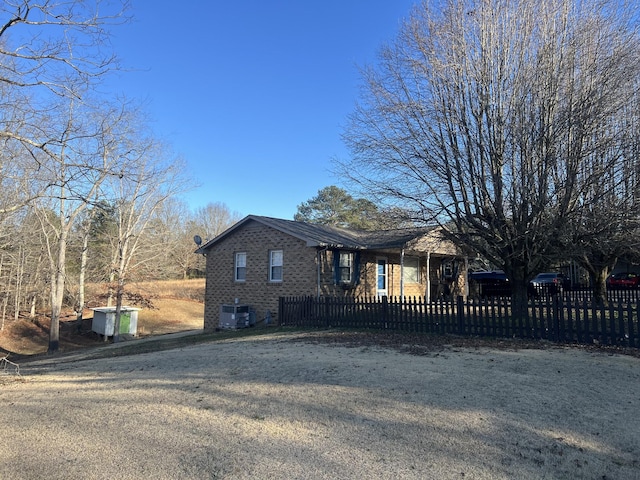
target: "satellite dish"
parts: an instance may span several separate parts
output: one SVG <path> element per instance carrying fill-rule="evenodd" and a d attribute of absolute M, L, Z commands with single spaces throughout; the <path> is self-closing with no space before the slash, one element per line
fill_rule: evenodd
<path fill-rule="evenodd" d="M 196 245 L 200 246 L 202 243 L 202 239 L 199 235 L 195 235 L 193 239 L 196 244 Z"/>

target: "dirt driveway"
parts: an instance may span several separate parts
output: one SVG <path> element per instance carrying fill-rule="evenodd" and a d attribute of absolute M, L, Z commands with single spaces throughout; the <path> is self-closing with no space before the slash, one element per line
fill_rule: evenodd
<path fill-rule="evenodd" d="M 446 346 L 435 348 L 411 346 L 381 347 L 370 342 L 338 342 L 323 336 L 279 334 L 207 343 L 174 350 L 104 359 L 30 363 L 21 367 L 22 381 L 0 377 L 0 478 L 23 479 L 192 479 L 215 478 L 240 479 L 376 478 L 381 479 L 640 479 L 640 358 L 567 348 L 521 349 Z"/>

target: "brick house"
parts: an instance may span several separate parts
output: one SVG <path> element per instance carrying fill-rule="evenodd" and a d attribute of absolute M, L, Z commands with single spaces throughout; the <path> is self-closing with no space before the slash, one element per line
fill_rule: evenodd
<path fill-rule="evenodd" d="M 215 329 L 219 324 L 221 306 L 241 303 L 250 306 L 259 322 L 268 315 L 277 324 L 278 298 L 284 296 L 325 296 L 340 295 L 371 296 L 377 295 L 400 296 L 424 296 L 431 298 L 448 293 L 466 294 L 466 259 L 454 244 L 442 238 L 437 228 L 364 232 L 260 216 L 249 215 L 218 236 L 202 245 L 196 252 L 206 255 L 206 280 L 204 330 Z"/>

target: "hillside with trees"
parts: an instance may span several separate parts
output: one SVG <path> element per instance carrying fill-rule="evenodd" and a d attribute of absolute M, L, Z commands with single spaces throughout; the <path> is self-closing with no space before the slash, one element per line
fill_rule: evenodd
<path fill-rule="evenodd" d="M 110 49 L 109 37 L 116 28 L 129 20 L 126 0 L 107 3 L 91 1 L 41 2 L 26 0 L 22 2 L 3 2 L 0 6 L 0 132 L 0 288 L 0 331 L 10 321 L 25 317 L 33 321 L 47 312 L 49 329 L 49 352 L 59 348 L 60 320 L 65 311 L 76 311 L 80 323 L 86 306 L 85 284 L 102 285 L 108 301 L 118 308 L 126 297 L 126 285 L 132 281 L 192 277 L 203 272 L 203 259 L 194 254 L 193 235 L 216 235 L 223 224 L 233 221 L 234 216 L 224 205 L 214 204 L 192 213 L 178 198 L 190 188 L 191 179 L 186 176 L 183 161 L 172 152 L 170 146 L 156 137 L 139 102 L 107 91 L 104 81 L 120 69 L 117 54 Z"/>

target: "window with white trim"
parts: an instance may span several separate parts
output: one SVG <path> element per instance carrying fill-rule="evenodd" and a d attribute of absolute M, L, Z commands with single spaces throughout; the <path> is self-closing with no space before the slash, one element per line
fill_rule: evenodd
<path fill-rule="evenodd" d="M 283 250 L 270 250 L 269 271 L 269 282 L 282 282 L 283 278 Z"/>
<path fill-rule="evenodd" d="M 403 263 L 403 278 L 406 283 L 420 283 L 419 264 L 419 257 L 405 257 Z"/>
<path fill-rule="evenodd" d="M 239 252 L 235 254 L 235 266 L 234 270 L 235 272 L 234 277 L 236 282 L 242 282 L 246 281 L 246 252 Z"/>

